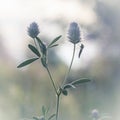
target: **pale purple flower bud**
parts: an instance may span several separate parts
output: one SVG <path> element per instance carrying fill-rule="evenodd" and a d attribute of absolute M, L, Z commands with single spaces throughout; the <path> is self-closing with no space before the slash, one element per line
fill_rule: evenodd
<path fill-rule="evenodd" d="M 68 35 L 69 41 L 73 43 L 74 44 L 75 44 L 79 43 L 81 38 L 80 37 L 80 31 L 79 26 L 76 22 L 72 22 L 69 27 L 68 31 Z"/>
<path fill-rule="evenodd" d="M 37 37 L 40 32 L 38 26 L 36 22 L 33 22 L 33 24 L 32 22 L 28 28 L 28 35 L 33 38 Z"/>
<path fill-rule="evenodd" d="M 44 116 L 40 116 L 39 120 L 45 120 L 45 117 Z"/>
<path fill-rule="evenodd" d="M 95 119 L 95 120 L 99 118 L 99 111 L 97 109 L 93 109 L 91 113 L 93 118 Z"/>

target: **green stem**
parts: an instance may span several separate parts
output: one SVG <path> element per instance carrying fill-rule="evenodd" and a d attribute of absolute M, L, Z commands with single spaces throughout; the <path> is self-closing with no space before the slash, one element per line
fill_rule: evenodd
<path fill-rule="evenodd" d="M 37 44 L 35 38 L 34 39 L 34 43 L 37 49 L 38 49 Z"/>
<path fill-rule="evenodd" d="M 57 96 L 58 94 L 57 89 L 55 83 L 49 70 L 47 66 L 46 68 L 48 73 L 51 81 L 56 94 Z"/>
<path fill-rule="evenodd" d="M 53 86 L 56 94 L 57 100 L 57 101 L 56 105 L 57 103 L 56 108 L 56 120 L 58 120 L 59 107 L 59 103 L 60 97 L 61 92 L 59 91 L 57 91 L 55 83 L 49 70 L 47 66 L 46 68 L 48 73 Z"/>
<path fill-rule="evenodd" d="M 74 43 L 73 53 L 72 58 L 68 71 L 62 84 L 63 86 L 66 81 L 69 75 L 73 62 L 75 54 L 76 43 L 75 45 Z"/>
<path fill-rule="evenodd" d="M 58 120 L 59 108 L 60 96 L 60 94 L 57 94 L 57 102 L 56 115 L 56 120 Z"/>

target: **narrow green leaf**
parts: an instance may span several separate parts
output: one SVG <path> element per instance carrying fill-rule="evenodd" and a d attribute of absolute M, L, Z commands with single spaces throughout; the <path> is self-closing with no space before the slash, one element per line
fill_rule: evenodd
<path fill-rule="evenodd" d="M 35 120 L 39 120 L 39 118 L 35 117 L 32 118 Z"/>
<path fill-rule="evenodd" d="M 36 37 L 38 43 L 41 51 L 42 55 L 45 55 L 46 57 L 47 50 L 46 45 L 39 39 L 41 38 Z"/>
<path fill-rule="evenodd" d="M 79 79 L 75 81 L 74 81 L 70 84 L 75 85 L 81 84 L 86 82 L 90 82 L 91 80 L 87 78 L 83 78 Z"/>
<path fill-rule="evenodd" d="M 20 68 L 25 66 L 37 60 L 38 59 L 40 58 L 33 58 L 28 60 L 27 60 L 22 63 L 21 64 L 16 67 L 19 68 Z"/>
<path fill-rule="evenodd" d="M 75 86 L 69 83 L 69 84 L 64 85 L 64 87 L 62 88 L 66 89 L 71 88 L 75 88 Z"/>
<path fill-rule="evenodd" d="M 38 36 L 37 38 L 36 36 L 37 41 L 41 44 L 43 44 L 43 43 Z"/>
<path fill-rule="evenodd" d="M 64 85 L 63 89 L 71 88 L 72 87 L 71 84 L 68 84 Z"/>
<path fill-rule="evenodd" d="M 33 117 L 34 120 L 45 120 L 45 117 L 43 116 L 39 116 L 41 117 Z"/>
<path fill-rule="evenodd" d="M 56 42 L 63 36 L 61 35 L 57 37 L 47 46 L 50 47 L 51 46 Z"/>
<path fill-rule="evenodd" d="M 42 108 L 42 112 L 45 117 L 46 111 L 46 109 L 43 105 Z"/>
<path fill-rule="evenodd" d="M 80 58 L 81 55 L 84 48 L 84 46 L 85 45 L 81 44 L 79 53 L 78 57 Z"/>
<path fill-rule="evenodd" d="M 75 86 L 71 84 L 72 89 L 73 88 L 77 88 Z"/>
<path fill-rule="evenodd" d="M 47 119 L 50 120 L 57 115 L 55 114 L 53 114 Z"/>
<path fill-rule="evenodd" d="M 60 44 L 56 44 L 54 45 L 47 47 L 50 48 L 58 46 Z"/>
<path fill-rule="evenodd" d="M 75 86 L 69 83 L 69 84 L 64 85 L 63 89 L 73 88 L 77 88 Z"/>
<path fill-rule="evenodd" d="M 41 60 L 42 65 L 46 68 L 47 67 L 46 58 L 47 57 L 42 57 Z"/>
<path fill-rule="evenodd" d="M 62 89 L 62 91 L 61 91 L 63 95 L 67 96 L 68 95 L 68 91 L 66 89 Z"/>
<path fill-rule="evenodd" d="M 34 53 L 39 57 L 41 56 L 39 52 L 33 45 L 29 44 L 28 46 L 30 50 Z"/>

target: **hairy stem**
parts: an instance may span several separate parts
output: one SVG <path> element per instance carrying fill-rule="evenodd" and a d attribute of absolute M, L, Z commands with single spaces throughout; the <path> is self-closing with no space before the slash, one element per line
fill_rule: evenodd
<path fill-rule="evenodd" d="M 47 71 L 51 81 L 56 94 L 57 96 L 58 94 L 57 89 L 54 81 L 50 72 L 48 67 L 46 67 Z"/>
<path fill-rule="evenodd" d="M 57 94 L 57 102 L 56 115 L 56 120 L 58 120 L 59 108 L 60 96 L 60 94 Z"/>
<path fill-rule="evenodd" d="M 34 39 L 34 43 L 37 49 L 38 49 L 37 45 L 35 38 Z M 38 50 L 38 51 L 39 51 L 40 50 Z"/>
<path fill-rule="evenodd" d="M 56 94 L 57 99 L 56 97 L 57 100 L 56 105 L 56 120 L 58 120 L 59 107 L 59 103 L 60 97 L 61 92 L 59 90 L 58 92 L 55 84 L 55 83 L 49 70 L 47 66 L 46 68 L 48 73 L 51 81 Z"/>
<path fill-rule="evenodd" d="M 69 75 L 73 62 L 75 54 L 76 43 L 75 45 L 74 43 L 73 53 L 70 65 L 68 71 L 62 84 L 63 86 L 66 81 Z"/>

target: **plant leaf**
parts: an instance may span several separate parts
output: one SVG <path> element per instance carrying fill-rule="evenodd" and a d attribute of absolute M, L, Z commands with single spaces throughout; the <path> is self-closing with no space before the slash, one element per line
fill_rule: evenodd
<path fill-rule="evenodd" d="M 46 57 L 47 50 L 46 45 L 39 39 L 41 38 L 36 37 L 37 40 L 41 51 L 42 55 L 45 55 Z"/>
<path fill-rule="evenodd" d="M 84 46 L 85 45 L 81 44 L 79 53 L 78 57 L 80 58 L 82 52 L 84 48 Z"/>
<path fill-rule="evenodd" d="M 64 85 L 63 89 L 73 88 L 77 88 L 75 86 L 69 83 L 69 84 Z"/>
<path fill-rule="evenodd" d="M 34 53 L 39 57 L 41 56 L 39 52 L 33 45 L 29 44 L 28 46 L 30 50 Z"/>
<path fill-rule="evenodd" d="M 47 119 L 50 120 L 57 115 L 55 114 L 53 114 Z"/>
<path fill-rule="evenodd" d="M 71 88 L 72 87 L 71 84 L 68 84 L 64 85 L 63 89 Z"/>
<path fill-rule="evenodd" d="M 74 81 L 70 84 L 75 85 L 81 84 L 86 82 L 90 82 L 91 80 L 87 78 L 83 78 L 79 79 L 75 81 Z"/>
<path fill-rule="evenodd" d="M 45 106 L 42 106 L 42 112 L 45 117 L 46 111 L 46 110 Z"/>
<path fill-rule="evenodd" d="M 32 118 L 35 120 L 39 120 L 39 118 L 35 117 Z"/>
<path fill-rule="evenodd" d="M 63 95 L 67 96 L 68 95 L 68 91 L 66 89 L 62 89 L 61 91 Z"/>
<path fill-rule="evenodd" d="M 66 86 L 65 84 L 63 88 L 65 89 L 72 88 L 76 88 L 74 85 L 70 84 L 66 84 Z"/>
<path fill-rule="evenodd" d="M 55 47 L 59 45 L 60 44 L 54 44 L 54 45 L 47 47 L 50 48 Z"/>
<path fill-rule="evenodd" d="M 25 61 L 16 67 L 19 68 L 23 67 L 37 60 L 38 59 L 40 58 L 31 58 L 33 59 L 29 59 Z"/>
<path fill-rule="evenodd" d="M 50 47 L 51 46 L 56 42 L 63 36 L 61 35 L 57 37 L 47 46 Z"/>
<path fill-rule="evenodd" d="M 46 68 L 47 67 L 46 58 L 47 57 L 42 57 L 41 60 L 42 65 Z"/>

